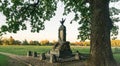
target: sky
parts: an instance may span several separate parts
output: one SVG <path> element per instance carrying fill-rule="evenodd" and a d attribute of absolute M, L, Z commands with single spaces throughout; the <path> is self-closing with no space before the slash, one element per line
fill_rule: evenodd
<path fill-rule="evenodd" d="M 26 40 L 30 41 L 31 40 L 35 40 L 39 41 L 42 40 L 46 40 L 46 39 L 51 41 L 56 40 L 57 42 L 58 38 L 58 29 L 60 26 L 61 25 L 60 22 L 62 19 L 62 18 L 66 18 L 66 20 L 64 24 L 66 27 L 67 32 L 66 30 L 67 36 L 67 41 L 77 41 L 78 30 L 77 30 L 79 25 L 78 24 L 77 22 L 73 22 L 71 25 L 70 22 L 73 18 L 74 16 L 74 14 L 72 13 L 67 16 L 63 16 L 62 14 L 64 10 L 63 11 L 63 7 L 64 5 L 60 3 L 60 4 L 57 5 L 59 6 L 56 12 L 56 16 L 53 17 L 53 19 L 52 17 L 50 21 L 46 21 L 45 24 L 45 29 L 41 31 L 38 33 L 31 33 L 30 31 L 30 27 L 26 28 L 28 29 L 24 31 L 18 31 L 16 34 L 12 33 L 6 33 L 8 34 L 1 36 L 4 37 L 9 38 L 11 35 L 14 39 L 19 40 L 21 40 L 22 41 L 26 39 Z M 5 21 L 5 17 L 1 12 L 0 15 L 0 24 L 4 24 L 6 20 Z"/>
<path fill-rule="evenodd" d="M 18 31 L 16 34 L 12 33 L 6 33 L 8 34 L 1 36 L 4 37 L 9 38 L 11 36 L 16 40 L 21 40 L 21 41 L 25 40 L 25 39 L 29 41 L 32 40 L 38 40 L 36 41 L 46 40 L 46 39 L 50 41 L 56 40 L 57 42 L 58 38 L 58 29 L 60 26 L 61 25 L 60 22 L 62 18 L 66 18 L 66 20 L 64 24 L 66 26 L 67 32 L 66 30 L 67 36 L 67 41 L 74 42 L 74 41 L 78 41 L 77 39 L 77 35 L 79 34 L 78 30 L 77 30 L 79 26 L 77 22 L 73 22 L 71 25 L 70 22 L 73 18 L 74 17 L 74 13 L 70 13 L 69 15 L 65 16 L 62 15 L 62 14 L 64 10 L 63 8 L 64 6 L 63 4 L 59 3 L 58 6 L 56 13 L 56 17 L 55 15 L 53 18 L 52 17 L 50 21 L 46 21 L 45 24 L 45 29 L 41 31 L 38 33 L 31 33 L 30 31 L 30 27 L 27 28 L 29 29 L 22 31 Z M 6 20 L 5 21 L 5 17 L 1 12 L 0 15 L 0 25 L 4 24 Z M 114 6 L 119 7 L 118 4 L 113 4 Z M 120 39 L 120 34 L 119 32 L 118 39 Z M 118 23 L 117 23 L 120 27 L 120 22 Z M 120 30 L 119 31 L 120 33 Z"/>

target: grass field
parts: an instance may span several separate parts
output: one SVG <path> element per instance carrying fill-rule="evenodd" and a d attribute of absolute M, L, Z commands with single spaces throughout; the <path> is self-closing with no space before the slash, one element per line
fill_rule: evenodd
<path fill-rule="evenodd" d="M 8 57 L 1 54 L 0 55 L 0 66 L 7 66 L 8 61 Z"/>
<path fill-rule="evenodd" d="M 17 54 L 17 55 L 27 55 L 27 53 L 28 51 L 33 51 L 33 52 L 35 51 L 39 53 L 43 53 L 49 51 L 52 48 L 52 46 L 22 46 L 22 45 L 21 46 L 19 45 L 18 46 L 10 46 L 10 45 L 9 46 L 0 46 L 0 52 L 12 53 L 12 54 Z M 71 48 L 73 52 L 77 51 L 78 50 L 80 53 L 86 53 L 86 54 L 89 54 L 89 50 L 90 48 L 89 47 L 71 46 Z M 116 59 L 117 62 L 120 62 L 120 53 L 115 53 L 115 54 L 113 54 L 114 55 L 114 57 Z M 112 48 L 113 53 L 116 52 L 114 51 L 114 48 Z M 5 56 L 2 56 L 0 55 L 0 57 L 5 57 Z M 0 62 L 3 60 L 0 60 Z M 120 49 L 120 48 L 119 49 Z M 1 59 L 1 58 L 0 59 Z"/>
<path fill-rule="evenodd" d="M 29 51 L 35 51 L 41 53 L 46 52 L 52 48 L 49 46 L 21 46 L 17 45 L 19 46 L 0 46 L 0 52 L 5 52 L 19 55 L 27 55 L 25 54 Z"/>
<path fill-rule="evenodd" d="M 27 55 L 25 54 L 29 51 L 33 51 L 34 52 L 35 51 L 39 53 L 41 53 L 49 51 L 51 48 L 52 50 L 52 46 L 26 46 L 28 45 L 24 46 L 20 45 L 22 46 L 19 45 L 15 46 L 11 45 L 13 46 L 7 45 L 9 46 L 0 46 L 0 52 L 5 52 L 19 55 Z M 79 50 L 79 52 L 84 53 L 89 53 L 89 47 L 81 47 L 77 46 L 79 47 L 75 46 L 72 46 L 71 48 L 74 53 L 75 51 Z"/>

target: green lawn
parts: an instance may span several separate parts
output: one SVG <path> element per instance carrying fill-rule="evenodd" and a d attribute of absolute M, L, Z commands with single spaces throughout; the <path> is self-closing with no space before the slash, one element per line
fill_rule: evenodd
<path fill-rule="evenodd" d="M 33 51 L 34 52 L 35 51 L 41 53 L 46 52 L 52 48 L 51 46 L 22 46 L 18 45 L 16 46 L 12 46 L 8 45 L 10 46 L 0 46 L 0 52 L 5 52 L 19 55 L 26 55 L 28 51 Z"/>
<path fill-rule="evenodd" d="M 0 66 L 7 66 L 8 61 L 8 57 L 4 55 L 0 54 Z"/>
<path fill-rule="evenodd" d="M 19 55 L 27 55 L 25 54 L 29 51 L 35 51 L 41 53 L 49 51 L 51 48 L 52 50 L 52 46 L 29 46 L 25 45 L 27 46 L 19 45 L 15 46 L 11 45 L 6 45 L 8 46 L 0 46 L 0 52 L 5 52 Z M 74 53 L 75 51 L 79 50 L 79 52 L 84 53 L 89 53 L 89 47 L 84 47 L 76 46 L 72 46 L 71 48 Z"/>
<path fill-rule="evenodd" d="M 118 54 L 113 54 L 114 57 L 116 61 L 120 63 L 120 53 Z"/>
<path fill-rule="evenodd" d="M 16 46 L 0 46 L 0 52 L 5 52 L 19 55 L 26 55 L 28 51 L 35 51 L 39 53 L 41 53 L 49 51 L 52 47 L 53 46 L 25 46 L 20 45 Z M 89 47 L 85 47 L 75 46 L 71 46 L 72 51 L 74 52 L 78 50 L 80 53 L 84 53 L 89 54 Z M 116 59 L 117 62 L 120 62 L 120 53 L 115 53 L 115 54 L 113 54 L 115 59 Z M 116 49 L 112 48 L 113 52 L 114 53 L 115 51 L 114 50 Z M 1 63 L 1 59 L 0 61 Z M 120 49 L 120 48 L 119 47 L 119 49 Z"/>

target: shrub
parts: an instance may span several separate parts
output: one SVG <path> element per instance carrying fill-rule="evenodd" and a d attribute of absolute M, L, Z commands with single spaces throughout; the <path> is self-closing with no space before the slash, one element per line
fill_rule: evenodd
<path fill-rule="evenodd" d="M 8 38 L 9 45 L 13 45 L 14 44 L 14 40 L 12 36 L 10 36 L 9 40 Z"/>
<path fill-rule="evenodd" d="M 120 46 L 120 40 L 111 40 L 111 46 L 115 46 L 113 47 L 117 46 Z"/>
<path fill-rule="evenodd" d="M 25 39 L 22 43 L 22 45 L 29 45 L 28 41 Z"/>
<path fill-rule="evenodd" d="M 41 44 L 37 41 L 32 41 L 32 40 L 28 43 L 31 45 L 39 45 Z"/>
<path fill-rule="evenodd" d="M 8 39 L 4 38 L 2 41 L 2 45 L 9 45 L 9 43 Z"/>
<path fill-rule="evenodd" d="M 49 45 L 49 40 L 44 40 L 40 41 L 40 44 L 43 45 Z"/>
<path fill-rule="evenodd" d="M 21 41 L 17 40 L 14 40 L 14 43 L 12 44 L 17 45 L 21 45 Z"/>

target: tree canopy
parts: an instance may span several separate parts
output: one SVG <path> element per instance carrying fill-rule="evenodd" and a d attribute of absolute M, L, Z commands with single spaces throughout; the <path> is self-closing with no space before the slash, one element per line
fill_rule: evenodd
<path fill-rule="evenodd" d="M 85 40 L 91 38 L 89 37 L 91 33 L 90 31 L 92 30 L 90 29 L 91 23 L 91 13 L 89 5 L 89 3 L 87 3 L 87 0 L 4 0 L 0 0 L 0 12 L 2 12 L 6 17 L 6 25 L 2 25 L 1 27 L 0 34 L 3 34 L 3 32 L 7 32 L 7 31 L 11 33 L 11 32 L 15 33 L 20 30 L 25 30 L 27 29 L 26 22 L 30 22 L 31 28 L 31 32 L 39 32 L 39 31 L 44 29 L 45 28 L 44 23 L 47 20 L 51 20 L 49 19 L 53 17 L 54 15 L 55 17 L 55 12 L 57 9 L 57 3 L 60 1 L 62 1 L 64 3 L 65 7 L 64 6 L 64 11 L 63 15 L 67 15 L 72 12 L 74 12 L 75 13 L 74 18 L 71 22 L 72 23 L 74 21 L 78 22 L 79 25 L 80 23 L 80 27 L 78 28 L 79 32 L 78 38 L 82 40 Z M 119 17 L 114 17 L 114 15 L 118 15 L 120 12 L 120 10 L 113 6 L 110 9 L 110 14 L 113 21 L 113 29 L 111 31 L 111 36 L 115 37 L 118 33 L 118 26 L 114 24 L 114 22 L 118 22 L 120 20 Z M 112 1 L 109 3 L 114 3 L 120 1 L 118 0 L 111 0 Z"/>

